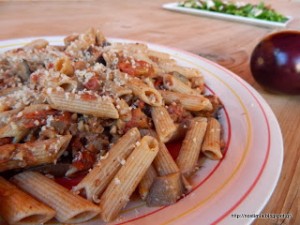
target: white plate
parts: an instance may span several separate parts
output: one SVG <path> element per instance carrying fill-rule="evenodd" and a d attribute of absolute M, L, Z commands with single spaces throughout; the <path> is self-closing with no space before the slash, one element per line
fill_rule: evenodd
<path fill-rule="evenodd" d="M 279 22 L 275 22 L 264 20 L 233 15 L 216 12 L 209 11 L 205 10 L 197 9 L 182 7 L 178 6 L 178 2 L 173 2 L 175 3 L 167 3 L 162 6 L 165 9 L 179 12 L 191 14 L 195 15 L 204 16 L 221 19 L 234 21 L 246 23 L 254 25 L 258 25 L 268 27 L 286 27 L 288 24 L 292 19 L 290 16 L 287 21 L 283 23 Z"/>
<path fill-rule="evenodd" d="M 192 182 L 194 187 L 193 191 L 175 204 L 167 207 L 148 208 L 140 201 L 131 202 L 123 212 L 118 220 L 114 224 L 175 224 L 179 225 L 186 224 L 230 224 L 234 225 L 249 224 L 254 220 L 254 214 L 258 214 L 268 201 L 279 179 L 283 158 L 283 145 L 281 131 L 273 112 L 261 96 L 249 85 L 236 75 L 222 67 L 210 61 L 193 54 L 176 49 L 157 45 L 149 44 L 150 48 L 168 53 L 182 65 L 196 68 L 203 72 L 208 89 L 220 97 L 224 105 L 224 109 L 221 114 L 221 119 L 225 130 L 224 134 L 227 145 L 224 159 L 220 161 L 206 160 L 201 168 L 193 178 Z M 0 52 L 13 48 L 20 47 L 34 38 L 29 38 L 0 41 Z M 52 44 L 62 44 L 62 37 L 44 37 Z M 110 41 L 127 42 L 131 41 L 120 39 L 109 39 Z M 103 224 L 98 221 L 93 221 L 85 224 Z M 233 215 L 238 215 L 245 218 L 237 218 Z"/>

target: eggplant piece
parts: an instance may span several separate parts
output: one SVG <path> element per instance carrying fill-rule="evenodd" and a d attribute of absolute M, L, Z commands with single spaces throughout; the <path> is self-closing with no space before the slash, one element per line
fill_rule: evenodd
<path fill-rule="evenodd" d="M 146 202 L 148 206 L 152 207 L 161 206 L 165 206 L 173 204 L 182 196 L 184 192 L 184 188 L 181 175 L 180 172 L 169 174 L 165 176 L 156 177 L 153 182 L 151 186 L 150 191 L 147 196 Z"/>
<path fill-rule="evenodd" d="M 50 174 L 54 176 L 55 177 L 64 177 L 66 173 L 69 169 L 70 168 L 70 164 L 66 163 L 59 163 L 57 164 L 47 164 L 34 167 L 30 168 L 29 169 L 29 170 L 39 172 L 45 174 Z"/>
<path fill-rule="evenodd" d="M 28 64 L 26 60 L 21 60 L 23 61 L 19 61 L 15 63 L 14 64 L 14 70 L 17 76 L 21 78 L 20 79 L 24 82 L 28 80 L 30 76 L 31 72 Z"/>

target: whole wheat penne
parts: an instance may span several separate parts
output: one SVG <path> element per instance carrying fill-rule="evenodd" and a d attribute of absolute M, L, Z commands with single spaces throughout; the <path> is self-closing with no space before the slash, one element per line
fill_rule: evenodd
<path fill-rule="evenodd" d="M 29 131 L 30 130 L 26 128 L 18 125 L 16 122 L 11 122 L 0 128 L 0 138 L 9 137 L 13 137 L 13 143 L 18 143 Z"/>
<path fill-rule="evenodd" d="M 176 127 L 166 108 L 163 106 L 157 106 L 151 108 L 151 114 L 159 140 L 165 143 L 166 142 L 167 142 L 171 139 L 174 134 L 176 130 Z"/>
<path fill-rule="evenodd" d="M 160 91 L 160 93 L 167 104 L 171 104 L 173 102 L 180 102 L 183 107 L 184 108 L 191 111 L 199 111 L 204 110 L 209 111 L 213 109 L 211 102 L 208 99 L 201 95 L 192 95 L 175 92 L 167 91 Z"/>
<path fill-rule="evenodd" d="M 165 62 L 167 63 L 161 62 L 163 63 L 159 63 L 159 65 L 163 70 L 166 73 L 177 72 L 184 76 L 188 78 L 199 76 L 201 76 L 198 70 L 197 70 L 193 68 L 183 67 L 178 65 L 174 63 Z"/>
<path fill-rule="evenodd" d="M 99 202 L 99 197 L 122 165 L 127 163 L 125 160 L 134 148 L 137 141 L 140 140 L 140 134 L 137 128 L 133 128 L 125 133 L 113 146 L 109 151 L 106 158 L 101 160 L 83 179 L 80 183 L 73 188 L 73 192 L 83 192 L 87 199 L 95 202 Z"/>
<path fill-rule="evenodd" d="M 188 177 L 194 173 L 196 168 L 201 149 L 201 147 L 207 126 L 207 118 L 203 118 L 191 121 L 190 126 L 183 141 L 181 149 L 180 149 L 178 157 L 177 156 L 176 162 L 181 172 L 187 177 Z"/>
<path fill-rule="evenodd" d="M 158 176 L 162 177 L 179 172 L 179 169 L 175 161 L 166 146 L 163 142 L 159 141 L 159 151 L 153 162 L 154 168 L 156 169 L 157 173 Z M 185 177 L 185 176 L 181 174 L 181 178 L 182 184 L 184 188 L 183 192 L 185 193 L 189 192 L 192 188 L 191 185 Z M 152 136 L 156 138 L 157 136 L 156 132 L 152 130 L 141 130 L 142 137 L 143 136 L 148 135 Z M 184 131 L 185 135 L 186 131 Z"/>
<path fill-rule="evenodd" d="M 132 92 L 132 90 L 128 88 L 121 86 L 118 85 L 114 82 L 109 80 L 105 82 L 104 86 L 104 90 L 118 97 L 125 95 L 131 94 Z"/>
<path fill-rule="evenodd" d="M 9 224 L 32 225 L 38 224 L 42 224 L 46 222 L 55 216 L 55 211 L 46 205 L 45 205 L 19 189 L 14 185 L 4 179 L 5 178 L 0 177 L 0 202 L 1 200 L 0 209 L 0 214 Z"/>
<path fill-rule="evenodd" d="M 96 116 L 97 117 L 112 118 L 116 119 L 119 118 L 118 112 L 114 105 L 113 105 L 112 101 L 110 97 L 102 98 L 98 96 L 91 95 L 87 93 L 85 94 L 78 94 L 59 92 L 54 91 L 50 89 L 47 94 L 47 100 L 51 107 L 51 108 L 73 112 Z"/>
<path fill-rule="evenodd" d="M 42 202 L 48 205 L 56 211 L 56 215 L 55 217 L 59 222 L 66 223 L 77 223 L 84 222 L 93 218 L 100 213 L 99 207 L 90 202 L 83 198 L 70 192 L 69 190 L 58 184 L 53 180 L 37 172 L 31 171 L 26 171 L 21 173 L 20 173 L 11 178 L 11 181 L 15 184 L 20 188 L 36 198 Z"/>
<path fill-rule="evenodd" d="M 0 97 L 1 97 L 14 93 L 16 91 L 18 91 L 22 89 L 19 87 L 10 87 L 12 88 L 8 88 L 0 90 Z"/>
<path fill-rule="evenodd" d="M 192 88 L 194 88 L 200 92 L 198 93 L 204 93 L 205 89 L 205 84 L 204 79 L 201 75 L 200 77 L 194 77 L 190 78 Z"/>
<path fill-rule="evenodd" d="M 221 140 L 220 135 L 221 137 L 221 126 L 218 120 L 214 118 L 210 117 L 212 118 L 209 118 L 208 123 L 207 130 L 205 134 L 204 141 L 202 147 L 202 153 L 206 156 L 211 159 L 218 160 L 222 158 L 223 156 L 221 150 L 220 144 Z"/>
<path fill-rule="evenodd" d="M 122 166 L 101 197 L 100 202 L 101 216 L 104 221 L 111 221 L 116 218 L 120 211 L 127 203 L 131 195 L 134 191 L 148 169 L 156 155 L 158 151 L 158 143 L 156 139 L 150 136 L 146 136 L 141 139 L 140 143 L 133 151 L 128 158 L 126 164 Z"/>
<path fill-rule="evenodd" d="M 151 136 L 158 139 L 159 143 L 159 151 L 153 162 L 154 167 L 156 170 L 158 175 L 161 176 L 167 175 L 173 173 L 175 173 L 179 171 L 179 169 L 175 161 L 164 143 L 160 141 L 159 140 L 156 132 L 152 130 L 147 129 L 144 129 L 140 130 L 142 136 Z"/>
<path fill-rule="evenodd" d="M 61 74 L 59 80 L 47 80 L 45 83 L 45 87 L 48 88 L 52 88 L 61 87 L 64 91 L 69 92 L 71 92 L 76 89 L 78 85 L 77 81 L 73 78 L 63 74 Z M 70 71 L 69 73 L 71 73 Z"/>
<path fill-rule="evenodd" d="M 46 47 L 49 43 L 47 40 L 43 39 L 37 39 L 35 40 L 34 40 L 30 42 L 24 46 L 25 48 L 36 49 L 41 49 Z"/>
<path fill-rule="evenodd" d="M 8 170 L 17 168 L 21 168 L 38 165 L 46 163 L 54 163 L 61 155 L 64 152 L 70 141 L 72 136 L 70 135 L 66 135 L 46 140 L 41 140 L 33 142 L 22 143 L 18 144 L 7 144 L 0 146 L 0 172 Z"/>
<path fill-rule="evenodd" d="M 159 151 L 155 159 L 154 160 L 154 164 L 159 176 L 164 176 L 170 174 L 175 173 L 179 171 L 179 169 L 177 165 L 167 148 L 164 143 L 160 142 L 159 143 Z"/>
<path fill-rule="evenodd" d="M 66 57 L 62 57 L 58 59 L 57 60 L 54 65 L 55 69 L 61 73 L 66 75 L 68 76 L 72 76 L 74 73 L 74 66 L 73 68 L 72 63 L 70 59 L 71 58 Z"/>
<path fill-rule="evenodd" d="M 138 186 L 138 191 L 140 195 L 141 199 L 145 200 L 150 190 L 150 188 L 154 180 L 157 175 L 155 168 L 151 165 L 150 166 L 146 172 Z"/>
<path fill-rule="evenodd" d="M 117 99 L 116 102 L 116 107 L 119 113 L 119 116 L 121 120 L 126 121 L 130 121 L 132 118 L 131 107 L 129 107 L 128 103 L 123 99 Z"/>
<path fill-rule="evenodd" d="M 8 124 L 8 123 L 12 117 L 22 110 L 22 108 L 17 108 L 19 109 L 8 110 L 10 111 L 5 111 L 1 112 L 0 110 L 0 129 L 7 124 Z M 1 134 L 2 134 L 1 130 L 0 133 Z"/>
<path fill-rule="evenodd" d="M 163 77 L 164 86 L 169 90 L 172 91 L 187 94 L 194 95 L 198 95 L 201 93 L 193 89 L 188 85 L 184 83 L 180 80 L 174 76 L 173 76 L 169 74 L 164 74 Z"/>
<path fill-rule="evenodd" d="M 40 113 L 38 112 L 44 111 L 48 111 L 52 109 L 46 104 L 32 104 L 32 105 L 25 107 L 22 111 L 18 109 L 12 110 L 6 115 L 9 116 L 10 114 L 10 122 L 5 125 L 2 127 L 0 127 L 0 138 L 7 137 L 13 137 L 13 143 L 18 143 L 24 136 L 28 134 L 29 130 L 30 129 L 26 128 L 26 124 L 33 120 L 32 119 L 29 115 Z M 46 118 L 47 114 L 44 114 L 44 119 Z M 41 124 L 40 123 L 37 119 L 37 124 Z M 41 115 L 38 119 L 42 119 Z M 9 119 L 4 117 L 3 120 L 6 119 Z M 22 117 L 25 116 L 24 118 Z"/>
<path fill-rule="evenodd" d="M 128 79 L 127 86 L 133 91 L 134 95 L 135 95 L 143 101 L 150 105 L 155 106 L 161 106 L 162 104 L 162 97 L 160 93 L 155 89 L 150 87 L 144 83 L 144 82 L 139 79 L 130 79 L 129 81 Z"/>
<path fill-rule="evenodd" d="M 154 50 L 148 49 L 147 54 L 148 54 L 150 58 L 155 58 L 156 60 L 154 61 L 162 61 L 167 62 L 165 61 L 170 62 L 175 62 L 174 59 L 171 59 L 169 54 L 167 53 L 159 52 Z"/>

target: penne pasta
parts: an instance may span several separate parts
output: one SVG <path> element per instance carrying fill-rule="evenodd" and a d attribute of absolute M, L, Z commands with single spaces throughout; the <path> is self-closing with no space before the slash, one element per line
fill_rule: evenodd
<path fill-rule="evenodd" d="M 218 160 L 222 158 L 223 156 L 221 150 L 221 143 L 220 145 L 221 140 L 220 135 L 221 137 L 221 126 L 218 120 L 214 118 L 209 118 L 208 123 L 207 129 L 202 147 L 202 153 L 207 157 L 214 160 Z"/>
<path fill-rule="evenodd" d="M 121 86 L 118 85 L 112 81 L 108 81 L 110 80 L 106 81 L 105 85 L 104 86 L 104 90 L 107 92 L 111 93 L 116 96 L 119 97 L 125 95 L 131 94 L 132 92 L 132 90 L 128 88 Z"/>
<path fill-rule="evenodd" d="M 47 94 L 47 100 L 51 107 L 58 110 L 62 110 L 79 113 L 96 116 L 96 117 L 111 118 L 115 119 L 119 118 L 118 112 L 114 105 L 113 106 L 112 100 L 108 97 L 104 99 L 100 97 L 88 94 L 89 93 L 83 94 L 78 94 L 59 92 L 55 92 L 50 89 Z"/>
<path fill-rule="evenodd" d="M 11 122 L 6 125 L 0 128 L 0 138 L 11 137 L 13 137 L 13 143 L 18 143 L 29 131 L 30 130 L 26 128 L 18 125 L 18 124 L 14 122 Z"/>
<path fill-rule="evenodd" d="M 0 110 L 0 129 L 1 131 L 1 128 L 9 123 L 12 117 L 22 110 L 22 108 L 20 108 L 16 109 L 2 112 Z M 3 136 L 3 132 L 0 131 L 1 136 L 2 134 Z"/>
<path fill-rule="evenodd" d="M 4 179 L 4 178 L 0 177 L 0 202 L 1 200 L 0 209 L 0 214 L 9 224 L 24 225 L 29 225 L 42 224 L 48 221 L 55 216 L 55 211 L 46 205 L 38 201 L 29 195 L 19 189 L 14 185 Z"/>
<path fill-rule="evenodd" d="M 191 176 L 196 170 L 197 164 L 201 149 L 201 147 L 207 126 L 207 118 L 199 118 L 196 120 L 192 120 L 189 128 L 183 141 L 182 146 L 179 152 L 179 154 L 176 160 L 176 162 L 181 172 L 182 173 L 187 177 Z"/>
<path fill-rule="evenodd" d="M 138 186 L 138 191 L 142 200 L 146 200 L 148 194 L 150 190 L 152 184 L 154 180 L 157 176 L 157 173 L 155 169 L 151 164 L 150 166 L 145 174 L 142 179 Z"/>
<path fill-rule="evenodd" d="M 159 140 L 165 143 L 166 142 L 168 142 L 173 136 L 176 130 L 176 127 L 166 108 L 162 106 L 158 106 L 156 107 L 152 107 L 151 110 L 151 114 Z"/>
<path fill-rule="evenodd" d="M 179 169 L 177 165 L 167 148 L 164 143 L 160 142 L 159 143 L 159 151 L 156 158 L 154 160 L 154 164 L 159 176 L 163 176 L 179 172 Z"/>
<path fill-rule="evenodd" d="M 74 69 L 72 65 L 71 60 L 67 57 L 64 57 L 60 58 L 56 61 L 54 66 L 57 72 L 58 70 L 59 72 L 68 76 L 70 76 L 74 75 Z"/>
<path fill-rule="evenodd" d="M 114 220 L 117 216 L 122 208 L 127 204 L 131 195 L 134 191 L 142 179 L 147 170 L 151 164 L 156 155 L 158 151 L 158 143 L 155 138 L 148 136 L 144 136 L 141 140 L 139 144 L 130 155 L 127 160 L 125 165 L 122 166 L 101 197 L 100 201 L 101 215 L 102 219 L 106 222 Z"/>
<path fill-rule="evenodd" d="M 150 87 L 140 80 L 138 79 L 130 79 L 132 80 L 128 80 L 127 85 L 133 92 L 135 95 L 143 101 L 152 106 L 161 106 L 162 104 L 162 97 L 160 93 L 155 89 Z"/>
<path fill-rule="evenodd" d="M 30 142 L 26 143 L 14 144 L 7 144 L 0 146 L 0 172 L 13 169 L 34 166 L 47 163 L 55 163 L 59 157 L 60 157 L 67 147 L 71 139 L 71 135 L 66 135 L 46 140 L 42 140 L 31 143 Z"/>
<path fill-rule="evenodd" d="M 168 91 L 160 91 L 160 93 L 167 104 L 171 104 L 173 102 L 179 102 L 183 107 L 184 108 L 191 111 L 200 111 L 202 110 L 209 111 L 213 109 L 211 102 L 208 99 L 201 95 L 192 95 L 174 92 Z"/>
<path fill-rule="evenodd" d="M 126 164 L 126 159 L 133 149 L 136 143 L 140 138 L 140 134 L 137 128 L 132 128 L 123 136 L 113 146 L 107 154 L 107 158 L 102 160 L 86 175 L 80 183 L 73 188 L 73 192 L 80 192 L 84 194 L 87 199 L 95 202 L 99 202 L 99 197 L 122 165 L 122 164 Z"/>
<path fill-rule="evenodd" d="M 47 45 L 48 47 L 49 42 L 47 40 L 43 39 L 38 39 L 34 40 L 25 45 L 25 48 L 34 49 L 42 49 L 46 47 Z"/>
<path fill-rule="evenodd" d="M 197 70 L 193 68 L 189 68 L 180 66 L 174 63 L 166 62 L 167 63 L 164 62 L 160 63 L 159 64 L 159 65 L 165 73 L 168 73 L 177 72 L 186 77 L 189 78 L 200 76 L 201 76 L 198 70 Z"/>
<path fill-rule="evenodd" d="M 169 74 L 164 74 L 163 77 L 163 81 L 165 86 L 168 90 L 180 93 L 194 95 L 198 95 L 201 93 L 193 89 L 188 85 L 184 83 L 180 80 L 176 78 L 176 77 Z"/>
<path fill-rule="evenodd" d="M 58 184 L 54 181 L 44 176 L 37 172 L 29 171 L 25 171 L 27 172 L 20 173 L 15 176 L 10 180 L 20 188 L 36 198 L 42 202 L 48 205 L 56 211 L 55 217 L 59 222 L 64 223 L 77 223 L 84 222 L 93 218 L 98 215 L 100 211 L 99 207 L 79 196 L 72 193 L 67 189 Z"/>

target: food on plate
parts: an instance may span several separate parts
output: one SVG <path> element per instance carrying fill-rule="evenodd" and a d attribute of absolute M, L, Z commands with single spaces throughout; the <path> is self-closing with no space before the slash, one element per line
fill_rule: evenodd
<path fill-rule="evenodd" d="M 260 41 L 254 49 L 252 53 L 251 58 L 250 65 L 253 76 L 258 83 L 265 88 L 274 92 L 278 92 L 290 94 L 300 94 L 300 31 L 289 31 L 284 31 L 273 33 L 267 36 Z"/>
<path fill-rule="evenodd" d="M 36 214 L 41 221 L 45 221 L 53 217 L 61 223 L 75 223 L 87 221 L 99 215 L 106 222 L 116 219 L 135 191 L 148 206 L 161 206 L 173 204 L 192 189 L 190 179 L 198 169 L 199 155 L 215 160 L 222 159 L 222 127 L 218 119 L 218 113 L 222 105 L 218 97 L 206 91 L 204 79 L 199 70 L 180 65 L 168 54 L 153 50 L 143 43 L 123 43 L 111 42 L 98 30 L 92 28 L 84 33 L 67 36 L 64 40 L 64 45 L 51 45 L 47 40 L 39 39 L 31 42 L 22 47 L 5 51 L 0 57 L 0 185 L 0 200 L 13 204 L 14 199 L 23 199 L 10 197 L 4 193 L 9 185 L 21 196 L 31 195 L 41 206 L 34 214 L 24 214 L 24 218 L 13 218 L 12 213 L 22 214 L 23 207 L 13 209 L 9 212 L 0 211 L 2 217 L 10 223 L 28 217 L 28 222 Z M 174 159 L 165 144 L 176 141 L 183 142 L 178 157 Z M 69 191 L 58 180 L 62 177 L 78 180 Z"/>
<path fill-rule="evenodd" d="M 264 20 L 275 22 L 279 22 L 283 23 L 288 21 L 288 17 L 285 16 L 276 11 L 269 6 L 266 6 L 264 2 L 260 2 L 259 4 L 255 4 L 232 1 L 212 0 L 186 0 L 178 3 L 179 6 L 182 7 L 190 8 L 214 12 L 228 14 L 232 15 L 239 16 Z"/>

